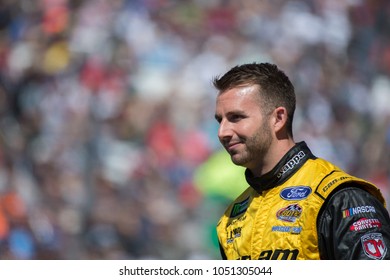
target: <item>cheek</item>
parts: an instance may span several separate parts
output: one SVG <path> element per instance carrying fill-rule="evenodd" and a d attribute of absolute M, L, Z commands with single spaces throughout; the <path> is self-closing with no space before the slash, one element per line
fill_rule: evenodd
<path fill-rule="evenodd" d="M 264 129 L 262 127 L 260 124 L 252 123 L 246 123 L 248 124 L 244 124 L 238 127 L 237 126 L 236 132 L 239 137 L 240 135 L 240 138 L 246 138 L 244 139 L 252 138 Z"/>
<path fill-rule="evenodd" d="M 272 138 L 271 128 L 270 127 L 268 122 L 263 122 L 265 123 L 259 123 L 252 127 L 251 130 L 252 130 L 251 137 L 253 137 L 257 139 L 257 140 L 268 141 Z"/>
<path fill-rule="evenodd" d="M 266 119 L 259 117 L 261 116 L 255 116 L 257 117 L 252 116 L 242 120 L 234 125 L 234 130 L 236 134 L 242 138 L 249 138 L 268 128 L 269 127 L 264 127 L 269 125 L 270 124 L 264 120 Z"/>

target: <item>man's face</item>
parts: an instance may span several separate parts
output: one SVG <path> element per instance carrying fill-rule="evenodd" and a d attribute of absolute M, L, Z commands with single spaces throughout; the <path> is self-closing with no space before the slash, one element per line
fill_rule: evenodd
<path fill-rule="evenodd" d="M 266 108 L 261 108 L 258 95 L 258 87 L 254 86 L 245 86 L 247 87 L 234 88 L 224 92 L 217 97 L 215 118 L 219 123 L 218 137 L 221 143 L 230 155 L 233 162 L 237 165 L 252 169 L 258 168 L 262 166 L 265 155 L 266 156 L 273 139 L 268 119 L 265 119 L 263 112 Z"/>

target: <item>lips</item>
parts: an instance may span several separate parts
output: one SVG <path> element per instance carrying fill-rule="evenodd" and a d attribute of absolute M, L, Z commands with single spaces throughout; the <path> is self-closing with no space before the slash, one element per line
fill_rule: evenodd
<path fill-rule="evenodd" d="M 232 151 L 242 143 L 240 142 L 233 142 L 235 143 L 230 143 L 226 145 L 225 146 L 226 150 L 230 152 L 231 151 Z"/>

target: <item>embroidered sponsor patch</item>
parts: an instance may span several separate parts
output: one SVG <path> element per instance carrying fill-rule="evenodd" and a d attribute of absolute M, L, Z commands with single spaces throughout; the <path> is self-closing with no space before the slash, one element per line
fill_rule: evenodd
<path fill-rule="evenodd" d="M 280 197 L 284 199 L 285 200 L 301 200 L 306 198 L 310 195 L 312 191 L 310 187 L 306 186 L 291 186 L 293 187 L 288 187 L 283 189 L 280 193 Z"/>
<path fill-rule="evenodd" d="M 291 204 L 277 211 L 276 215 L 277 219 L 288 222 L 294 222 L 301 216 L 302 212 L 302 208 L 300 205 L 296 204 Z"/>
<path fill-rule="evenodd" d="M 369 205 L 364 205 L 366 206 L 360 206 L 354 207 L 347 209 L 343 210 L 342 212 L 343 218 L 344 218 L 360 214 L 369 213 L 376 213 L 376 211 L 374 207 Z"/>
<path fill-rule="evenodd" d="M 285 232 L 295 234 L 300 234 L 302 230 L 302 227 L 288 226 L 273 226 L 272 229 L 273 232 L 277 231 L 278 232 Z"/>
<path fill-rule="evenodd" d="M 380 219 L 372 218 L 362 218 L 350 225 L 350 230 L 353 231 L 359 231 L 367 229 L 376 228 L 380 228 L 381 226 L 381 222 L 378 220 Z"/>
<path fill-rule="evenodd" d="M 335 184 L 348 179 L 352 177 L 348 176 L 341 176 L 343 177 L 336 178 L 331 181 L 326 185 L 323 187 L 322 192 L 325 193 Z"/>
<path fill-rule="evenodd" d="M 236 203 L 233 205 L 232 210 L 230 216 L 231 217 L 235 217 L 245 212 L 246 210 L 249 206 L 249 197 L 244 200 L 244 201 Z"/>
<path fill-rule="evenodd" d="M 242 227 L 238 227 L 233 229 L 229 232 L 228 233 L 227 240 L 227 244 L 229 244 L 233 242 L 235 238 L 241 237 Z"/>
<path fill-rule="evenodd" d="M 383 237 L 381 233 L 370 233 L 363 235 L 361 238 L 361 243 L 365 254 L 370 258 L 380 260 L 384 258 L 387 252 L 387 248 L 385 243 L 384 242 Z"/>

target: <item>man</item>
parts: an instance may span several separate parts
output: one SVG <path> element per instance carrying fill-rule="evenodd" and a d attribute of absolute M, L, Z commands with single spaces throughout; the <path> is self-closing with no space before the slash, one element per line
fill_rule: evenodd
<path fill-rule="evenodd" d="M 390 220 L 382 194 L 376 186 L 362 179 L 349 175 L 331 163 L 313 155 L 305 142 L 294 143 L 292 125 L 296 102 L 294 88 L 288 77 L 275 65 L 268 63 L 253 63 L 234 67 L 221 77 L 216 77 L 213 82 L 218 92 L 215 117 L 219 124 L 218 136 L 221 143 L 230 155 L 233 163 L 246 168 L 245 177 L 250 186 L 229 206 L 217 225 L 217 232 L 223 259 L 382 259 L 390 259 Z"/>

